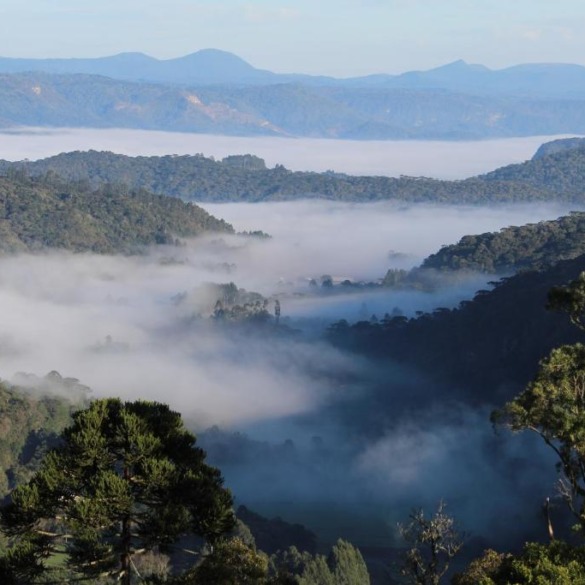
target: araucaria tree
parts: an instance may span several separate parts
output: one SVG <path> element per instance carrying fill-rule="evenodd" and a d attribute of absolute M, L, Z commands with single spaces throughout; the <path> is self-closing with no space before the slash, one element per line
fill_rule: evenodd
<path fill-rule="evenodd" d="M 55 565 L 55 553 L 65 554 L 68 569 L 79 576 L 113 576 L 125 585 L 131 583 L 134 555 L 171 544 L 184 534 L 196 534 L 211 543 L 234 525 L 231 494 L 223 486 L 220 471 L 205 463 L 205 453 L 195 446 L 195 437 L 184 426 L 179 414 L 162 404 L 142 401 L 125 403 L 115 398 L 94 401 L 89 408 L 75 414 L 73 424 L 64 431 L 61 445 L 46 456 L 40 469 L 28 484 L 14 489 L 9 504 L 1 510 L 4 531 L 13 538 L 14 544 L 0 565 L 0 569 L 15 582 L 32 583 Z"/>

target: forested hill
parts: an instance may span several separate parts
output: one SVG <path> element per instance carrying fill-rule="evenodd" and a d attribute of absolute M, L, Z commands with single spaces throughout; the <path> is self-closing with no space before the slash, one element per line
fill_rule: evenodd
<path fill-rule="evenodd" d="M 93 187 L 107 182 L 127 184 L 131 189 L 145 189 L 157 193 L 194 201 L 265 201 L 313 198 L 361 202 L 387 200 L 460 204 L 476 204 L 502 202 L 553 201 L 585 202 L 585 149 L 577 148 L 537 158 L 522 164 L 504 167 L 486 175 L 458 181 L 444 181 L 427 178 L 352 176 L 336 173 L 293 172 L 279 165 L 272 169 L 266 168 L 263 160 L 250 155 L 228 157 L 221 162 L 200 155 L 188 156 L 132 157 L 106 152 L 70 152 L 41 160 L 16 162 L 0 161 L 0 173 L 16 168 L 36 176 L 52 171 L 69 181 L 89 181 Z"/>
<path fill-rule="evenodd" d="M 493 182 L 497 184 L 504 182 L 513 181 L 524 185 L 528 188 L 532 186 L 542 189 L 581 196 L 585 190 L 583 183 L 585 176 L 585 143 L 578 141 L 571 143 L 575 146 L 570 147 L 571 141 L 556 141 L 549 143 L 549 154 L 538 154 L 547 151 L 541 147 L 535 156 L 529 161 L 500 168 L 478 178 L 489 183 Z M 552 145 L 557 142 L 559 149 L 563 143 L 567 145 L 564 149 L 554 151 Z"/>
<path fill-rule="evenodd" d="M 41 378 L 31 375 L 20 374 L 16 384 L 10 384 L 4 381 L 0 382 L 0 502 L 7 495 L 8 491 L 18 484 L 28 480 L 32 472 L 36 471 L 40 460 L 47 448 L 55 445 L 58 435 L 70 422 L 71 413 L 87 404 L 89 389 L 72 378 L 62 378 L 58 372 L 54 371 Z"/>
<path fill-rule="evenodd" d="M 464 236 L 457 244 L 445 246 L 439 251 L 425 259 L 421 267 L 442 270 L 469 270 L 505 274 L 527 269 L 537 269 L 552 265 L 560 260 L 573 259 L 585 253 L 585 212 L 574 212 L 556 220 L 547 221 L 516 227 L 508 227 L 496 232 Z"/>
<path fill-rule="evenodd" d="M 66 183 L 54 176 L 34 179 L 25 177 L 16 171 L 0 177 L 0 252 L 10 252 L 59 248 L 77 252 L 86 251 L 108 253 L 133 252 L 143 245 L 173 243 L 176 237 L 196 236 L 205 232 L 233 232 L 233 228 L 222 220 L 217 219 L 195 205 L 175 199 L 152 194 L 143 190 L 131 191 L 124 187 L 105 185 L 92 189 L 86 185 Z"/>
<path fill-rule="evenodd" d="M 378 322 L 362 321 L 351 325 L 342 321 L 335 324 L 329 330 L 330 339 L 337 344 L 386 363 L 390 360 L 425 376 L 441 390 L 437 392 L 437 399 L 445 403 L 450 397 L 472 402 L 498 404 L 514 396 L 535 374 L 538 362 L 553 348 L 563 344 L 582 340 L 583 333 L 570 324 L 568 316 L 546 310 L 547 294 L 552 287 L 566 284 L 575 279 L 585 270 L 585 254 L 575 259 L 560 262 L 544 270 L 523 272 L 504 280 L 491 291 L 479 291 L 472 301 L 463 301 L 457 309 L 438 308 L 435 312 L 410 319 L 402 316 L 387 316 Z M 393 395 L 386 395 L 387 388 L 382 386 L 377 398 L 381 405 L 367 405 L 370 412 L 392 408 Z M 421 399 L 413 394 L 412 401 Z M 430 400 L 427 392 L 424 400 Z"/>

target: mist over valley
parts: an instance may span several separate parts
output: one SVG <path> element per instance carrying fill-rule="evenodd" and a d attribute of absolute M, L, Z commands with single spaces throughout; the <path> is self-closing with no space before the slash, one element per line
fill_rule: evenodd
<path fill-rule="evenodd" d="M 39 241 L 26 215 L 18 232 L 29 247 L 0 257 L 0 378 L 23 387 L 53 371 L 52 380 L 73 379 L 91 389 L 90 396 L 162 401 L 182 413 L 233 492 L 237 502 L 265 515 L 304 524 L 326 544 L 345 537 L 364 549 L 400 547 L 396 525 L 415 507 L 434 508 L 442 499 L 471 537 L 471 550 L 478 554 L 487 546 L 518 548 L 527 539 L 540 538 L 544 530 L 538 507 L 555 490 L 554 458 L 536 438 L 494 433 L 488 416 L 527 382 L 551 344 L 575 338 L 564 318 L 544 311 L 546 289 L 574 278 L 583 270 L 581 216 L 533 230 L 503 230 L 500 240 L 486 233 L 551 220 L 585 208 L 580 202 L 536 202 L 483 205 L 411 204 L 394 201 L 356 203 L 320 199 L 261 203 L 199 203 L 208 214 L 175 198 L 172 213 L 204 219 L 176 238 L 170 226 L 146 222 L 141 203 L 158 210 L 159 197 L 122 185 L 75 189 L 53 175 L 34 179 L 17 172 L 5 176 L 6 183 L 28 191 L 32 201 L 55 199 L 59 219 L 76 234 L 95 230 L 93 209 L 66 206 L 103 199 L 114 209 L 121 200 L 130 206 L 121 214 L 128 235 L 140 228 L 143 245 L 117 243 L 119 254 L 106 249 L 76 248 L 65 230 L 55 244 Z M 506 156 L 505 164 L 531 158 L 540 139 L 472 143 L 462 150 L 445 143 L 385 143 L 382 156 L 369 142 L 354 161 L 347 143 L 274 139 L 232 139 L 126 131 L 52 131 L 45 134 L 34 130 L 4 134 L 0 157 L 12 160 L 55 153 L 73 145 L 145 154 L 219 148 L 217 156 L 243 149 L 308 169 L 325 149 L 338 171 L 368 173 L 370 156 L 392 173 L 464 177 Z M 504 271 L 487 269 L 492 253 L 510 257 L 526 248 L 528 257 L 563 258 L 562 271 L 543 261 L 538 272 L 515 275 L 512 260 Z M 448 258 L 427 273 L 417 271 L 426 258 L 443 250 Z M 474 268 L 453 270 L 446 264 L 455 257 Z M 16 226 L 19 215 L 6 203 L 6 218 Z M 564 527 L 567 521 L 559 511 L 557 523 Z M 483 233 L 476 242 L 463 237 Z"/>
<path fill-rule="evenodd" d="M 8 0 L 2 4 L 0 47 L 0 585 L 20 585 L 585 585 L 585 35 L 585 12 L 579 0 L 471 2 L 252 0 L 81 3 Z"/>

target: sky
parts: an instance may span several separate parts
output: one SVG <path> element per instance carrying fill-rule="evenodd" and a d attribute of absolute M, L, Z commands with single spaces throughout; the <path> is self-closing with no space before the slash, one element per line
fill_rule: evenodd
<path fill-rule="evenodd" d="M 273 71 L 331 75 L 340 77 L 430 69 L 460 59 L 498 69 L 521 63 L 538 62 L 585 63 L 585 3 L 581 0 L 402 0 L 105 0 L 99 2 L 81 0 L 0 0 L 0 56 L 38 58 L 98 57 L 125 52 L 142 52 L 160 59 L 179 57 L 206 48 L 216 48 L 235 53 L 256 67 Z"/>

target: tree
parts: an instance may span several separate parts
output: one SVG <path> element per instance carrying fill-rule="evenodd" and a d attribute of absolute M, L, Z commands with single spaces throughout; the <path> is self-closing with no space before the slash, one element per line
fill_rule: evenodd
<path fill-rule="evenodd" d="M 549 291 L 547 308 L 568 313 L 570 319 L 572 323 L 581 329 L 585 331 L 585 271 L 578 276 L 578 278 L 567 285 L 568 286 L 554 287 Z"/>
<path fill-rule="evenodd" d="M 585 549 L 581 547 L 575 547 L 560 541 L 555 541 L 545 545 L 538 543 L 527 543 L 519 555 L 515 555 L 500 553 L 490 550 L 485 551 L 482 557 L 474 560 L 464 572 L 455 576 L 452 581 L 453 585 L 508 585 L 512 583 L 516 585 L 585 585 Z"/>
<path fill-rule="evenodd" d="M 541 361 L 537 374 L 520 395 L 492 414 L 492 421 L 506 426 L 514 431 L 530 430 L 539 435 L 556 454 L 559 460 L 557 466 L 561 473 L 560 490 L 570 509 L 577 519 L 580 529 L 585 530 L 585 346 L 578 343 L 573 345 L 565 345 L 553 350 L 548 357 Z M 585 273 L 581 273 L 579 277 L 566 286 L 552 288 L 549 293 L 547 308 L 566 312 L 574 325 L 585 331 Z"/>
<path fill-rule="evenodd" d="M 451 560 L 462 548 L 464 539 L 463 535 L 457 530 L 454 519 L 445 512 L 445 502 L 440 502 L 437 510 L 432 517 L 426 518 L 423 509 L 413 511 L 410 515 L 410 522 L 405 525 L 399 524 L 399 531 L 403 538 L 410 544 L 410 548 L 405 554 L 403 567 L 401 572 L 415 585 L 439 585 L 441 579 L 447 571 Z"/>
<path fill-rule="evenodd" d="M 219 540 L 211 554 L 206 557 L 203 562 L 194 569 L 183 579 L 178 579 L 178 585 L 194 585 L 198 584 L 205 585 L 261 585 L 268 582 L 268 557 L 264 554 L 247 545 L 239 538 Z"/>
<path fill-rule="evenodd" d="M 557 468 L 560 473 L 559 490 L 577 521 L 576 529 L 585 532 L 585 345 L 579 343 L 571 345 L 565 345 L 552 350 L 548 357 L 541 361 L 536 375 L 523 392 L 498 411 L 492 413 L 492 423 L 505 425 L 514 432 L 529 430 L 539 435 L 558 457 Z M 566 286 L 553 288 L 549 291 L 547 308 L 567 312 L 572 323 L 585 331 L 585 273 L 581 273 L 579 277 Z M 564 575 L 555 576 L 554 583 L 577 583 L 577 578 L 570 568 L 558 560 L 558 555 L 549 564 L 556 570 L 558 564 Z M 549 516 L 548 521 L 549 535 L 552 541 L 548 554 L 555 543 L 553 529 Z M 574 549 L 563 542 L 559 545 L 582 555 L 582 549 Z"/>
<path fill-rule="evenodd" d="M 559 459 L 558 468 L 562 474 L 560 486 L 562 495 L 577 518 L 582 529 L 585 529 L 585 346 L 580 344 L 562 346 L 553 350 L 549 356 L 541 362 L 536 376 L 519 396 L 505 405 L 503 409 L 492 414 L 492 421 L 499 424 L 504 424 L 514 431 L 530 430 L 538 434 L 554 451 Z"/>
<path fill-rule="evenodd" d="M 15 582 L 34 583 L 36 578 L 50 570 L 47 560 L 58 552 L 64 555 L 69 569 L 80 576 L 114 576 L 125 585 L 131 584 L 134 557 L 142 552 L 167 547 L 185 533 L 193 533 L 212 543 L 234 525 L 231 494 L 223 486 L 220 471 L 204 463 L 205 453 L 195 446 L 195 436 L 185 429 L 179 414 L 160 403 L 139 401 L 124 403 L 116 398 L 93 401 L 89 408 L 73 415 L 73 424 L 63 431 L 61 444 L 44 458 L 41 467 L 28 484 L 18 487 L 12 492 L 9 504 L 2 508 L 1 517 L 5 532 L 15 541 L 0 565 L 0 569 Z"/>
<path fill-rule="evenodd" d="M 341 539 L 339 539 L 332 549 L 327 560 L 336 585 L 370 585 L 370 577 L 364 560 L 359 550 L 350 543 Z"/>
<path fill-rule="evenodd" d="M 269 583 L 289 585 L 370 585 L 370 577 L 366 565 L 360 552 L 349 542 L 339 539 L 333 547 L 327 557 L 319 554 L 313 555 L 306 551 L 300 552 L 296 547 L 292 546 L 285 550 L 277 553 L 271 557 L 273 579 Z"/>

